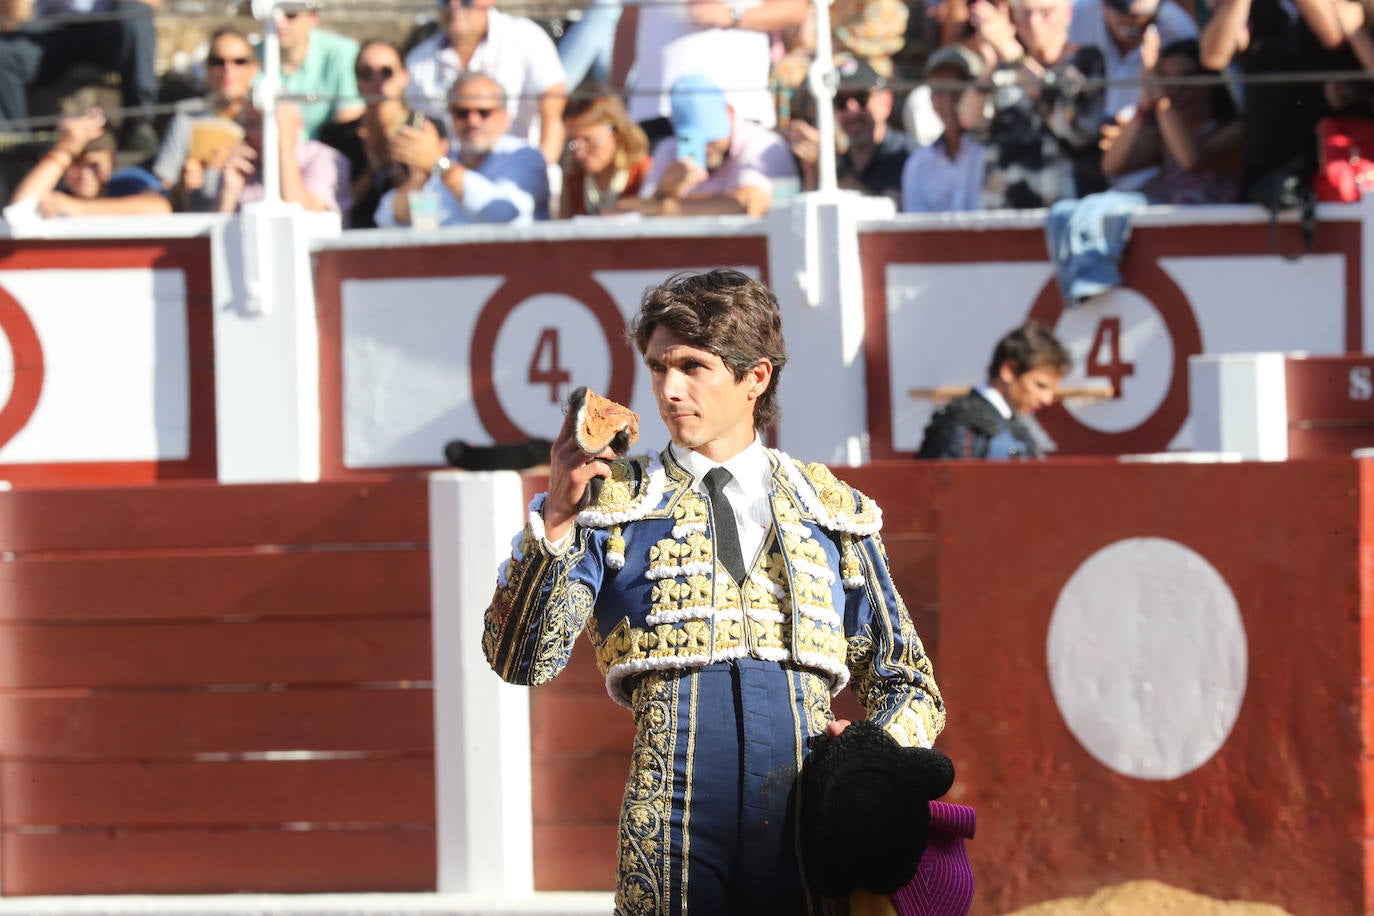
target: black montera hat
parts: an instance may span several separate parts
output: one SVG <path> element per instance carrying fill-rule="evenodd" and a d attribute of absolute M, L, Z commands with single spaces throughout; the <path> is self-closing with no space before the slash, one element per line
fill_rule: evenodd
<path fill-rule="evenodd" d="M 954 767 L 947 756 L 934 749 L 904 747 L 874 723 L 865 721 L 851 724 L 838 736 L 818 736 L 801 770 L 799 856 L 809 885 L 823 895 L 842 898 L 858 887 L 877 894 L 891 894 L 906 885 L 914 875 L 925 848 L 930 819 L 929 801 L 945 794 L 954 782 Z"/>

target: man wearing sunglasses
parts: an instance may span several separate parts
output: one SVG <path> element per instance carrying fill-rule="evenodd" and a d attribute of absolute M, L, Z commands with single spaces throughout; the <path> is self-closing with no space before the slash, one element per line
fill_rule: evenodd
<path fill-rule="evenodd" d="M 402 127 L 391 140 L 391 156 L 410 171 L 404 183 L 383 195 L 375 214 L 376 225 L 383 228 L 412 225 L 411 192 L 424 191 L 438 196 L 438 225 L 485 223 L 523 224 L 548 217 L 549 187 L 545 160 L 538 150 L 508 132 L 510 121 L 504 89 L 493 78 L 480 72 L 461 75 L 449 94 L 448 112 L 454 127 L 454 144 L 441 137 L 433 122 L 427 120 L 418 127 Z"/>
<path fill-rule="evenodd" d="M 553 42 L 544 30 L 531 20 L 495 10 L 495 0 L 438 0 L 440 29 L 409 52 L 404 62 L 412 80 L 406 97 L 411 106 L 433 118 L 442 119 L 444 99 L 461 74 L 479 72 L 489 74 L 503 89 L 509 105 L 509 133 L 532 142 L 537 121 L 538 146 L 547 162 L 556 163 L 562 155 L 565 135 L 562 117 L 567 91 L 566 75 Z"/>
<path fill-rule="evenodd" d="M 1173 0 L 1076 0 L 1070 24 L 1069 40 L 1076 45 L 1096 47 L 1103 55 L 1107 77 L 1111 82 L 1107 89 L 1104 116 L 1115 121 L 1124 113 L 1128 121 L 1139 95 L 1138 84 L 1143 66 L 1140 48 L 1147 29 L 1154 26 L 1159 35 L 1160 47 L 1166 47 L 1177 41 L 1197 37 L 1198 29 L 1192 17 Z"/>
<path fill-rule="evenodd" d="M 304 0 L 277 8 L 275 23 L 280 45 L 281 79 L 283 93 L 290 96 L 316 95 L 319 100 L 308 103 L 304 98 L 293 99 L 304 119 L 306 138 L 319 141 L 322 130 L 327 123 L 353 121 L 363 113 L 363 105 L 353 70 L 360 46 L 353 39 L 318 28 L 320 0 Z"/>
<path fill-rule="evenodd" d="M 837 62 L 840 85 L 833 100 L 837 133 L 837 179 L 840 187 L 856 190 L 868 195 L 885 196 L 897 202 L 901 195 L 903 168 L 917 146 L 910 137 L 890 124 L 894 103 L 893 93 L 886 80 L 864 59 L 846 55 Z M 796 117 L 788 126 L 787 139 L 801 166 L 803 189 L 814 190 L 818 183 L 819 134 L 815 125 Z"/>

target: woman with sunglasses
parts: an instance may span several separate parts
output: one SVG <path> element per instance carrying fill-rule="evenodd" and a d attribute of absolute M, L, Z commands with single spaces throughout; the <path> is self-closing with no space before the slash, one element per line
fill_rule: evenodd
<path fill-rule="evenodd" d="M 388 142 L 404 126 L 418 124 L 417 117 L 402 99 L 410 80 L 400 48 L 391 42 L 379 39 L 367 39 L 360 47 L 354 70 L 357 83 L 366 106 L 362 114 L 351 121 L 326 125 L 321 134 L 321 141 L 343 153 L 349 161 L 353 202 L 349 223 L 352 228 L 371 228 L 376 226 L 374 212 L 383 194 L 403 182 L 407 174 L 406 167 L 393 160 Z"/>
<path fill-rule="evenodd" d="M 230 26 L 214 32 L 206 62 L 210 93 L 204 110 L 195 114 L 180 111 L 171 124 L 153 171 L 172 191 L 177 210 L 196 212 L 235 212 L 240 205 L 263 197 L 259 167 L 261 152 L 261 112 L 252 104 L 251 90 L 260 65 L 246 36 Z M 336 150 L 306 137 L 302 113 L 288 102 L 276 106 L 280 144 L 279 165 L 281 198 L 311 211 L 347 212 L 351 200 L 346 159 Z M 197 131 L 207 126 L 199 121 L 215 119 L 217 143 L 193 142 Z"/>
<path fill-rule="evenodd" d="M 205 64 L 207 97 L 193 101 L 192 106 L 176 113 L 167 127 L 160 151 L 151 169 L 171 193 L 177 210 L 209 210 L 211 205 L 200 193 L 204 187 L 206 167 L 218 168 L 223 165 L 233 144 L 227 141 L 213 148 L 208 159 L 192 158 L 193 134 L 212 119 L 238 123 L 248 105 L 253 84 L 259 73 L 259 62 L 246 35 L 236 28 L 227 26 L 217 29 L 211 36 Z"/>
<path fill-rule="evenodd" d="M 569 101 L 564 116 L 568 150 L 559 215 L 565 217 L 613 212 L 618 198 L 636 198 L 652 164 L 647 137 L 642 130 L 630 120 L 623 104 L 618 97 L 601 85 L 582 90 Z"/>

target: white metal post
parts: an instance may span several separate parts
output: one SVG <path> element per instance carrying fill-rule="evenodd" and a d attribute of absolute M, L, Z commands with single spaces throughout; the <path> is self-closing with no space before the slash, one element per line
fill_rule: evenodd
<path fill-rule="evenodd" d="M 1284 353 L 1253 353 L 1249 354 L 1199 354 L 1188 357 L 1190 408 L 1190 419 L 1194 452 L 1235 453 L 1245 460 L 1286 461 L 1288 426 L 1285 365 L 1286 357 Z"/>
<path fill-rule="evenodd" d="M 834 64 L 829 5 L 832 0 L 817 0 L 814 4 L 816 21 L 816 48 L 815 57 L 809 70 L 807 84 L 816 102 L 816 125 L 818 133 L 818 191 L 824 193 L 837 190 L 835 126 L 833 103 L 838 81 L 837 72 Z"/>
<path fill-rule="evenodd" d="M 510 538 L 524 526 L 524 500 L 520 475 L 509 471 L 480 473 L 439 472 L 430 477 L 430 535 L 435 743 L 437 874 L 438 892 L 522 896 L 533 892 L 533 835 L 529 706 L 529 689 L 503 683 L 486 662 L 481 647 L 484 612 L 494 591 L 499 563 L 510 555 Z"/>
<path fill-rule="evenodd" d="M 254 91 L 254 103 L 262 116 L 262 144 L 260 164 L 264 193 L 264 203 L 270 206 L 281 202 L 280 185 L 280 138 L 276 115 L 277 101 L 281 86 L 280 46 L 275 14 L 280 4 L 275 0 L 253 0 L 253 15 L 263 23 L 263 76 Z"/>

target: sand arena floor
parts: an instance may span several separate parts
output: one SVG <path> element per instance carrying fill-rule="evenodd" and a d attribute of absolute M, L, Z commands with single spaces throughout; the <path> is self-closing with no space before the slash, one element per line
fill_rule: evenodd
<path fill-rule="evenodd" d="M 1141 880 L 1102 888 L 1090 896 L 1047 901 L 1017 910 L 1006 916 L 1292 916 L 1286 910 L 1270 904 L 1218 900 L 1153 881 Z"/>

